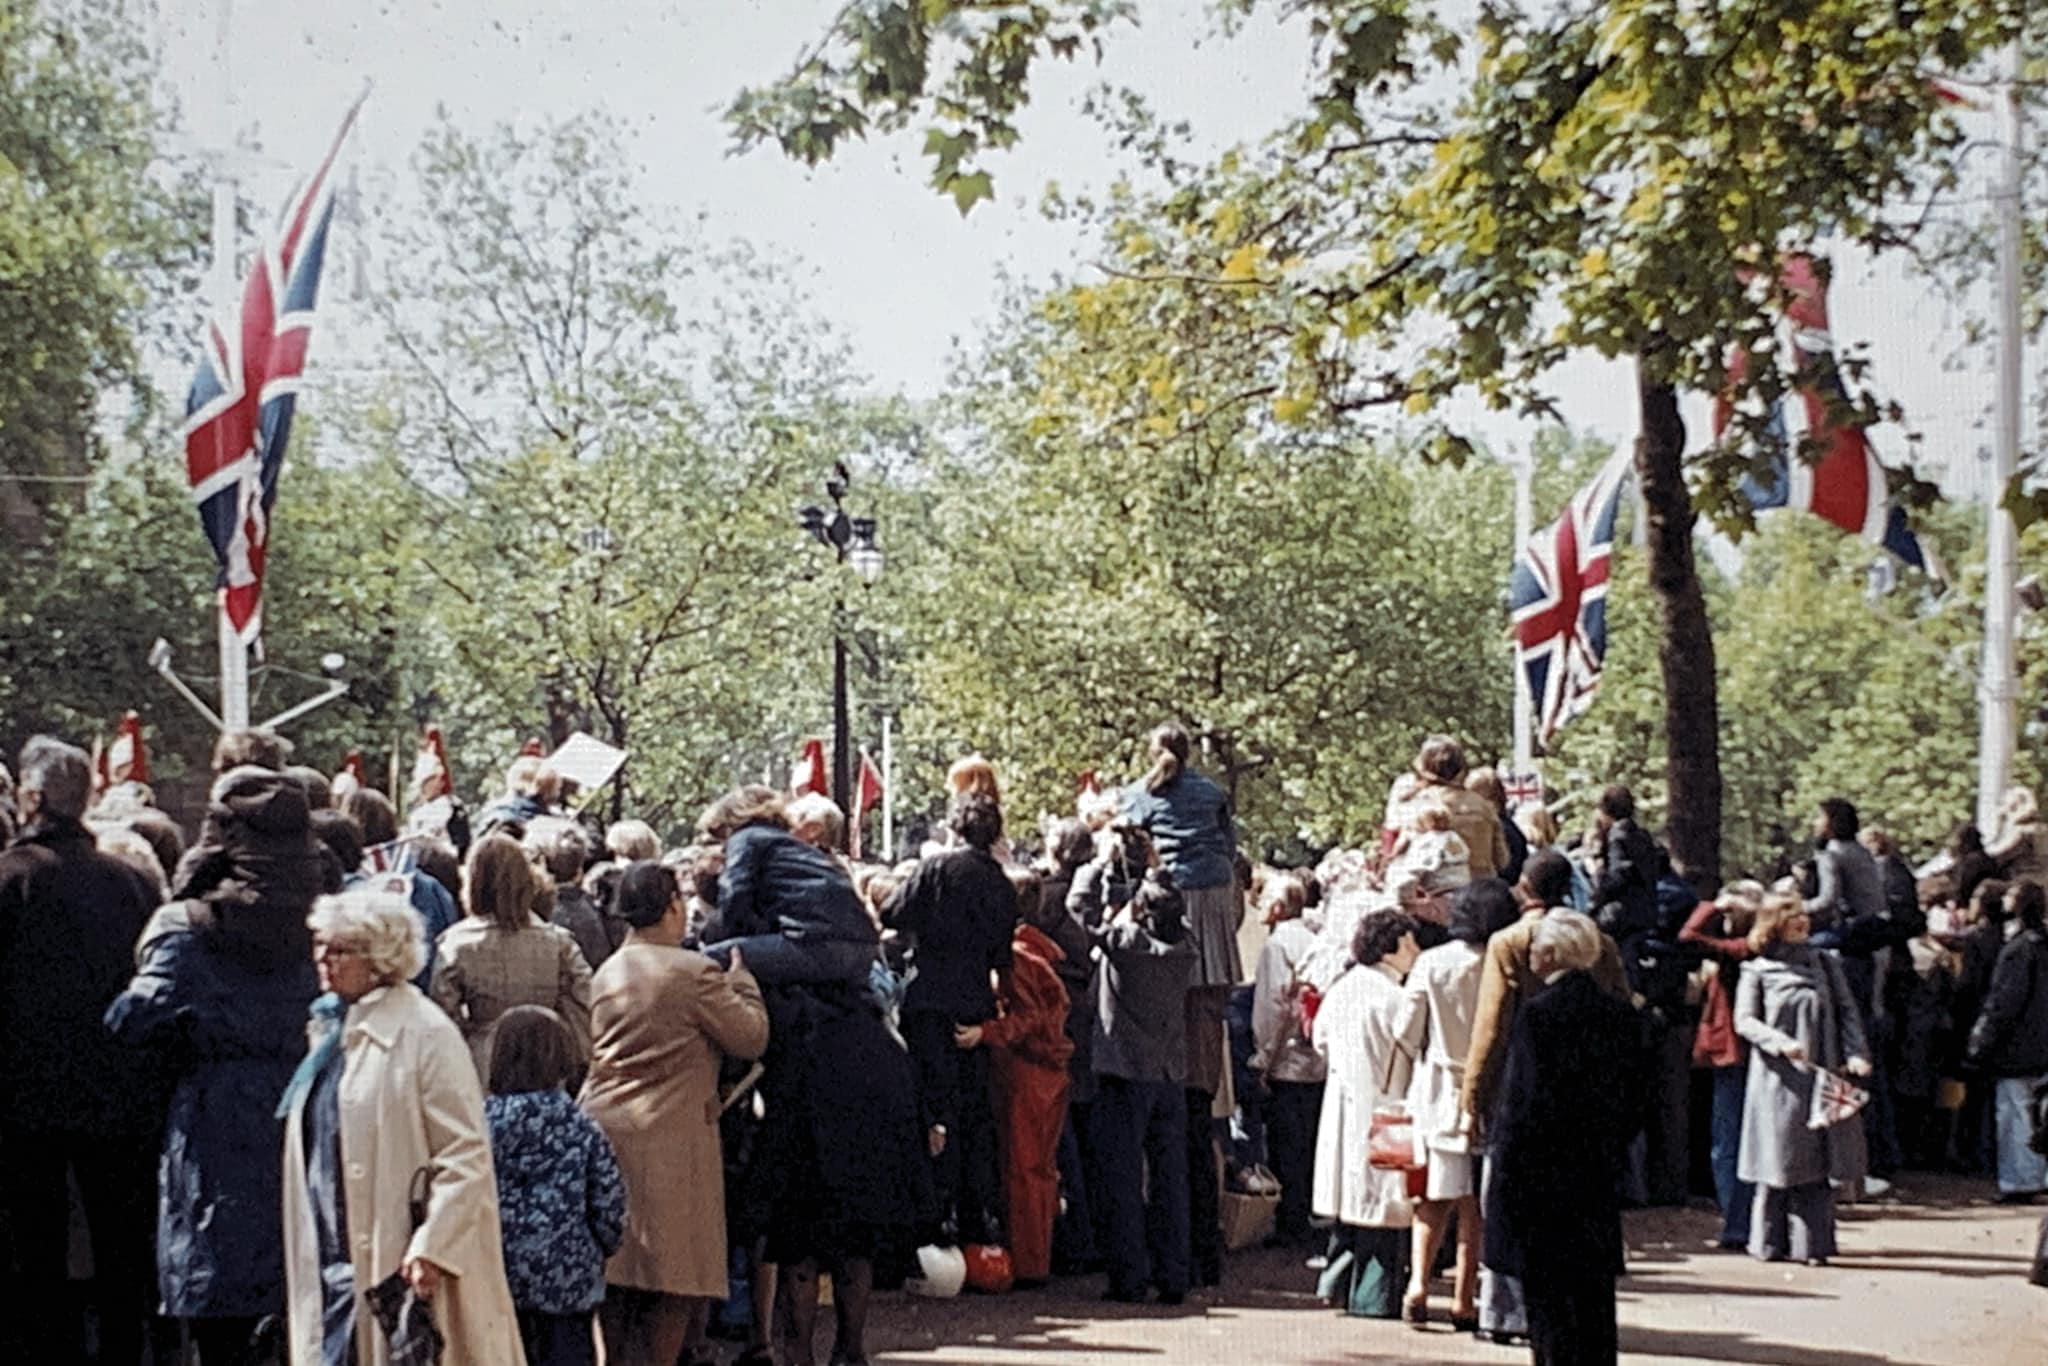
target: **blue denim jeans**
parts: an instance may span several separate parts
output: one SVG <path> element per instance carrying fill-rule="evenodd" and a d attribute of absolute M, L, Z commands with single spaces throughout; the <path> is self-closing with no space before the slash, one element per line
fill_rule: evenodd
<path fill-rule="evenodd" d="M 1717 1199 L 1724 1216 L 1720 1239 L 1723 1244 L 1742 1245 L 1748 1244 L 1754 1193 L 1752 1185 L 1739 1179 L 1737 1172 L 1747 1073 L 1747 1064 L 1713 1068 L 1710 1158 Z"/>
<path fill-rule="evenodd" d="M 1994 1098 L 1997 1184 L 2001 1194 L 2020 1194 L 2038 1192 L 2048 1187 L 2048 1158 L 2033 1152 L 2029 1145 L 2032 1129 L 2032 1094 L 2035 1087 L 2047 1078 L 2000 1078 L 1995 1085 Z"/>

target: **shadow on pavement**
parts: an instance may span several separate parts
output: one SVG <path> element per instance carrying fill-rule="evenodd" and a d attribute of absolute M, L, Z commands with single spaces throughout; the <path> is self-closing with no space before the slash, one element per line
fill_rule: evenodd
<path fill-rule="evenodd" d="M 1818 1349 L 1762 1340 L 1744 1332 L 1681 1331 L 1623 1324 L 1618 1338 L 1622 1354 L 1721 1362 L 1753 1363 L 1757 1366 L 1924 1366 L 1900 1358 L 1836 1348 Z"/>

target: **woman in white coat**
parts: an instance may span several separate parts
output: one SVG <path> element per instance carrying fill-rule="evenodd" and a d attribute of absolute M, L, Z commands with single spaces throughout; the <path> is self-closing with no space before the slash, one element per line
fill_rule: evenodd
<path fill-rule="evenodd" d="M 1397 1043 L 1395 1031 L 1403 1000 L 1401 980 L 1418 955 L 1414 919 L 1391 909 L 1373 911 L 1359 920 L 1352 946 L 1353 964 L 1327 993 L 1315 1017 L 1312 1042 L 1328 1068 L 1316 1149 L 1312 1206 L 1315 1215 L 1337 1221 L 1327 1268 L 1317 1289 L 1321 1297 L 1358 1316 L 1392 1318 L 1399 1316 L 1412 1214 L 1405 1172 L 1374 1170 L 1368 1163 L 1367 1142 L 1372 1114 L 1382 1097 L 1402 1098 L 1409 1087 L 1410 1060 Z"/>
<path fill-rule="evenodd" d="M 1482 1230 L 1475 1161 L 1460 1097 L 1489 938 L 1518 919 L 1521 911 L 1507 882 L 1487 877 L 1462 888 L 1450 915 L 1449 941 L 1422 952 L 1407 975 L 1395 1039 L 1406 1054 L 1418 1060 L 1407 1096 L 1418 1146 L 1427 1160 L 1426 1187 L 1415 1207 L 1408 1288 L 1403 1304 L 1404 1316 L 1412 1323 L 1427 1323 L 1430 1273 L 1454 1211 L 1458 1247 L 1450 1321 L 1458 1331 L 1477 1331 L 1477 1297 Z"/>
<path fill-rule="evenodd" d="M 324 994 L 313 1005 L 309 1052 L 285 1093 L 284 1220 L 289 1358 L 296 1366 L 385 1366 L 386 1341 L 366 1297 L 395 1274 L 427 1308 L 445 1342 L 442 1366 L 524 1366 L 524 1354 L 503 1266 L 495 1180 L 480 1087 L 469 1049 L 448 1017 L 410 983 L 425 958 L 418 920 L 402 894 L 365 888 L 319 899 L 309 917 Z M 409 1201 L 416 1173 L 423 1176 L 425 1215 L 415 1228 Z"/>

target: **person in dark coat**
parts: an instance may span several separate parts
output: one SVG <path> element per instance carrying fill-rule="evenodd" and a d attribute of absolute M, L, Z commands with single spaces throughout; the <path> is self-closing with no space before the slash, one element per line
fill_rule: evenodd
<path fill-rule="evenodd" d="M 1997 960 L 2005 944 L 2010 884 L 1992 876 L 1978 881 L 1969 902 L 1968 926 L 1959 946 L 1953 1010 L 1957 1036 L 1966 1041 L 1986 1001 Z M 1960 1171 L 1988 1176 L 1995 1172 L 1993 1084 L 1988 1079 L 1962 1068 L 1960 1048 L 1954 1059 L 1965 1082 L 1965 1098 L 1952 1134 L 1951 1166 Z"/>
<path fill-rule="evenodd" d="M 862 968 L 859 981 L 831 971 L 840 947 L 828 945 L 822 965 L 806 969 L 802 960 L 817 946 L 807 927 L 865 926 L 869 965 L 876 960 L 879 939 L 842 863 L 790 835 L 781 793 L 748 785 L 713 803 L 698 824 L 704 843 L 725 849 L 718 908 L 702 934 L 711 954 L 737 931 L 744 960 L 762 985 L 771 1031 L 759 1086 L 765 1112 L 729 1213 L 778 1273 L 790 1366 L 810 1366 L 819 1269 L 831 1270 L 837 1324 L 833 1360 L 865 1361 L 865 1321 L 877 1254 L 904 1249 L 908 1233 L 925 1223 L 934 1204 L 910 1061 L 889 1032 Z M 754 936 L 782 938 L 761 956 L 789 959 L 798 977 L 772 980 L 758 963 Z"/>
<path fill-rule="evenodd" d="M 2027 1200 L 2048 1188 L 2048 1157 L 2031 1149 L 2034 1088 L 2048 1083 L 2048 927 L 2043 927 L 2048 898 L 2039 883 L 2018 883 L 2009 896 L 2021 932 L 2005 944 L 1997 959 L 1982 1011 L 1969 1034 L 1965 1061 L 1971 1069 L 1993 1079 L 1997 1178 L 2001 1200 Z"/>
<path fill-rule="evenodd" d="M 1593 883 L 1591 902 L 1597 924 L 1617 943 L 1633 983 L 1637 972 L 1638 944 L 1656 931 L 1658 919 L 1657 885 L 1669 862 L 1653 838 L 1636 824 L 1634 799 L 1628 788 L 1617 785 L 1604 789 L 1599 800 L 1596 830 L 1600 838 L 1601 865 Z"/>
<path fill-rule="evenodd" d="M 1017 894 L 1007 874 L 990 851 L 1003 830 L 1000 809 L 992 798 L 971 793 L 956 799 L 949 823 L 960 844 L 923 860 L 882 908 L 883 925 L 910 939 L 910 975 L 902 1006 L 901 1029 L 917 1071 L 919 1108 L 928 1137 L 940 1222 L 952 1219 L 963 1244 L 991 1243 L 990 1215 L 1002 1202 L 987 1051 L 960 1046 L 957 1033 L 986 1023 L 997 1014 L 991 972 L 1008 973 L 1012 960 L 1012 933 L 1017 921 Z"/>
<path fill-rule="evenodd" d="M 1154 869 L 1127 903 L 1096 935 L 1101 950 L 1092 1052 L 1097 1088 L 1094 1121 L 1102 1181 L 1104 1252 L 1109 1274 L 1107 1299 L 1139 1303 L 1148 1285 L 1156 1287 L 1162 1303 L 1177 1304 L 1184 1300 L 1191 1278 L 1185 1096 L 1188 1058 L 1186 1000 L 1199 963 L 1186 926 L 1184 901 L 1168 875 Z"/>
<path fill-rule="evenodd" d="M 1055 1225 L 1054 1258 L 1057 1269 L 1074 1270 L 1091 1267 L 1096 1261 L 1093 1148 L 1088 1138 L 1089 1111 L 1094 1095 L 1091 1042 L 1094 1011 L 1092 943 L 1079 918 L 1068 909 L 1069 895 L 1077 874 L 1090 863 L 1094 853 L 1093 837 L 1083 822 L 1070 817 L 1055 824 L 1047 833 L 1047 865 L 1037 912 L 1030 922 L 1058 946 L 1063 954 L 1055 969 L 1069 996 L 1065 1032 L 1073 1047 L 1068 1064 L 1068 1107 L 1057 1154 L 1060 1177 L 1061 1210 Z"/>
<path fill-rule="evenodd" d="M 232 1366 L 256 1360 L 250 1339 L 259 1320 L 285 1310 L 281 1204 L 283 1122 L 276 1114 L 280 1098 L 305 1050 L 305 1018 L 319 987 L 306 918 L 315 897 L 340 889 L 335 860 L 312 834 L 304 788 L 280 772 L 245 765 L 222 774 L 210 796 L 205 838 L 192 850 L 190 877 L 146 926 L 136 953 L 138 971 L 106 1011 L 106 1026 L 120 1042 L 147 1050 L 173 1086 L 160 1166 L 158 1273 L 165 1313 L 188 1321 L 206 1366 Z"/>
<path fill-rule="evenodd" d="M 48 737 L 33 737 L 21 752 L 19 798 L 24 827 L 0 859 L 0 1155 L 0 1208 L 12 1233 L 18 1275 L 11 1288 L 25 1310 L 5 1316 L 0 1356 L 17 1361 L 84 1361 L 83 1324 L 57 1310 L 65 1302 L 69 1243 L 67 1172 L 78 1188 L 91 1240 L 101 1361 L 129 1366 L 138 1359 L 151 1300 L 149 1233 L 162 1094 L 140 1054 L 106 1036 L 99 1020 L 132 971 L 134 945 L 156 904 L 149 880 L 126 863 L 99 853 L 83 822 L 92 776 L 85 752 Z"/>
<path fill-rule="evenodd" d="M 1601 988 L 1589 971 L 1601 956 L 1601 933 L 1593 921 L 1575 912 L 1551 911 L 1535 929 L 1531 947 L 1532 969 L 1545 983 L 1516 1014 L 1501 1089 L 1490 1127 L 1495 1173 L 1486 1217 L 1487 1261 L 1521 1277 L 1536 1366 L 1593 1366 L 1618 1359 L 1614 1282 L 1623 1272 L 1623 1243 L 1615 1174 L 1622 1166 L 1638 1108 L 1638 1028 L 1634 1010 Z"/>
<path fill-rule="evenodd" d="M 1980 883 L 1999 877 L 1997 863 L 1987 854 L 1981 830 L 1971 822 L 1956 827 L 1949 846 L 1954 882 L 1953 898 L 1956 906 L 1969 906 Z"/>

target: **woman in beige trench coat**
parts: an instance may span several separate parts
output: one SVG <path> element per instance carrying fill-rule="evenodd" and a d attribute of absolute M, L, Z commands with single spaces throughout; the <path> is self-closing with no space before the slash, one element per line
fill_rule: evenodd
<path fill-rule="evenodd" d="M 614 912 L 632 927 L 620 948 L 602 965 L 593 982 L 593 1054 L 580 1103 L 612 1143 L 628 1191 L 624 1242 L 606 1265 L 607 1296 L 600 1312 L 609 1366 L 672 1366 L 687 1341 L 696 1360 L 703 1356 L 702 1332 L 709 1305 L 729 1293 L 718 1080 L 723 1057 L 758 1058 L 768 1045 L 768 1019 L 759 987 L 735 951 L 729 970 L 681 945 L 689 915 L 688 900 L 670 868 L 645 860 L 625 869 L 615 894 Z"/>
<path fill-rule="evenodd" d="M 419 922 L 403 895 L 361 889 L 318 900 L 310 918 L 325 995 L 315 1001 L 309 1055 L 287 1090 L 283 1205 L 290 1359 L 294 1366 L 385 1366 L 385 1340 L 364 1296 L 396 1272 L 429 1307 L 446 1344 L 442 1366 L 524 1366 L 523 1350 L 503 1266 L 495 1182 L 480 1088 L 467 1046 L 449 1018 L 409 982 L 424 961 Z M 415 1229 L 408 1203 L 414 1173 L 427 1172 L 425 1219 Z"/>

